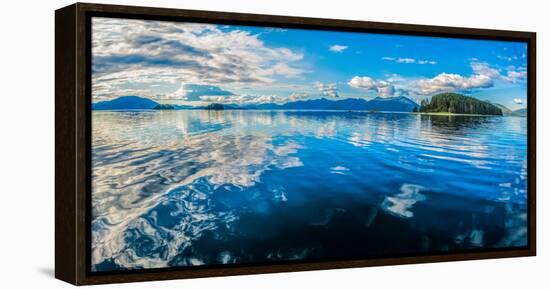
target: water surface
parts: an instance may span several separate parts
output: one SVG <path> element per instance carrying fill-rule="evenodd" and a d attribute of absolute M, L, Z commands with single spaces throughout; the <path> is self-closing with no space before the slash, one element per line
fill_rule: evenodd
<path fill-rule="evenodd" d="M 526 117 L 434 116 L 412 114 L 329 111 L 217 111 L 180 110 L 174 111 L 93 112 L 92 131 L 92 270 L 96 271 L 300 260 L 355 258 L 396 255 L 400 256 L 474 249 L 525 246 L 527 242 L 527 154 Z"/>

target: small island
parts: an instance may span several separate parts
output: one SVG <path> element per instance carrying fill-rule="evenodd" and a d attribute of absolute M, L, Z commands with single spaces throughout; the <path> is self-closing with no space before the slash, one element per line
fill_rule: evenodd
<path fill-rule="evenodd" d="M 497 106 L 491 103 L 479 100 L 475 98 L 457 93 L 442 93 L 432 96 L 431 101 L 425 100 L 421 101 L 421 105 L 419 111 L 421 113 L 437 113 L 460 114 L 489 115 L 495 115 L 502 116 L 503 114 L 502 110 Z"/>
<path fill-rule="evenodd" d="M 216 103 L 212 103 L 205 107 L 205 109 L 210 110 L 224 110 L 224 108 L 223 104 Z"/>
<path fill-rule="evenodd" d="M 169 104 L 158 104 L 158 105 L 153 108 L 153 109 L 160 110 L 173 110 L 177 108 L 173 105 Z"/>

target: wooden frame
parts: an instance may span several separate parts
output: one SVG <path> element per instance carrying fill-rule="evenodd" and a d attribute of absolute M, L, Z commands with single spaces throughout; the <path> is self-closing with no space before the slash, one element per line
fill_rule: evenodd
<path fill-rule="evenodd" d="M 536 95 L 536 33 L 523 32 L 432 26 L 279 16 L 140 7 L 88 4 L 77 3 L 57 10 L 55 14 L 55 66 L 56 124 L 55 225 L 55 277 L 76 285 L 202 277 L 343 268 L 467 260 L 510 257 L 532 256 L 536 254 Z M 341 261 L 303 262 L 297 263 L 207 268 L 196 268 L 169 270 L 151 270 L 123 273 L 91 273 L 88 264 L 89 257 L 90 187 L 88 176 L 90 172 L 90 61 L 91 15 L 123 16 L 127 18 L 172 20 L 274 26 L 397 34 L 408 34 L 477 39 L 489 39 L 522 41 L 528 43 L 528 210 L 528 244 L 526 248 L 419 256 Z"/>

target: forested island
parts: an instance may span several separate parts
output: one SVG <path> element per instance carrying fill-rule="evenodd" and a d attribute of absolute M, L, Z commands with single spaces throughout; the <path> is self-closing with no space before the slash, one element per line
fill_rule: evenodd
<path fill-rule="evenodd" d="M 224 105 L 222 104 L 216 103 L 212 103 L 212 104 L 207 105 L 205 109 L 210 110 L 224 110 Z"/>
<path fill-rule="evenodd" d="M 421 101 L 419 112 L 424 113 L 441 113 L 464 114 L 493 115 L 504 115 L 501 109 L 495 105 L 488 102 L 482 101 L 475 98 L 456 93 L 442 93 L 432 96 L 431 101 L 425 100 Z"/>
<path fill-rule="evenodd" d="M 173 105 L 169 104 L 158 104 L 158 105 L 153 108 L 153 109 L 162 110 L 173 110 L 177 108 Z"/>
<path fill-rule="evenodd" d="M 432 96 L 431 100 L 425 99 L 419 105 L 414 101 L 406 97 L 377 97 L 371 100 L 355 98 L 350 98 L 333 100 L 325 98 L 302 100 L 284 103 L 274 103 L 230 104 L 213 103 L 198 106 L 188 105 L 159 103 L 147 98 L 135 96 L 124 96 L 109 100 L 92 103 L 92 110 L 117 110 L 121 111 L 128 110 L 334 110 L 380 112 L 405 112 L 439 114 L 467 114 L 527 117 L 527 108 L 512 110 L 501 104 L 488 101 L 484 101 L 468 96 L 456 93 L 443 93 Z"/>

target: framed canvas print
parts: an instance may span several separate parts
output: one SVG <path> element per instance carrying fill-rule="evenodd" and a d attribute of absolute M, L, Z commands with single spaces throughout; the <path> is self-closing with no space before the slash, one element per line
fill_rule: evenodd
<path fill-rule="evenodd" d="M 414 25 L 91 4 L 76 4 L 56 10 L 56 277 L 76 285 L 213 276 L 525 256 L 535 256 L 535 33 Z"/>

